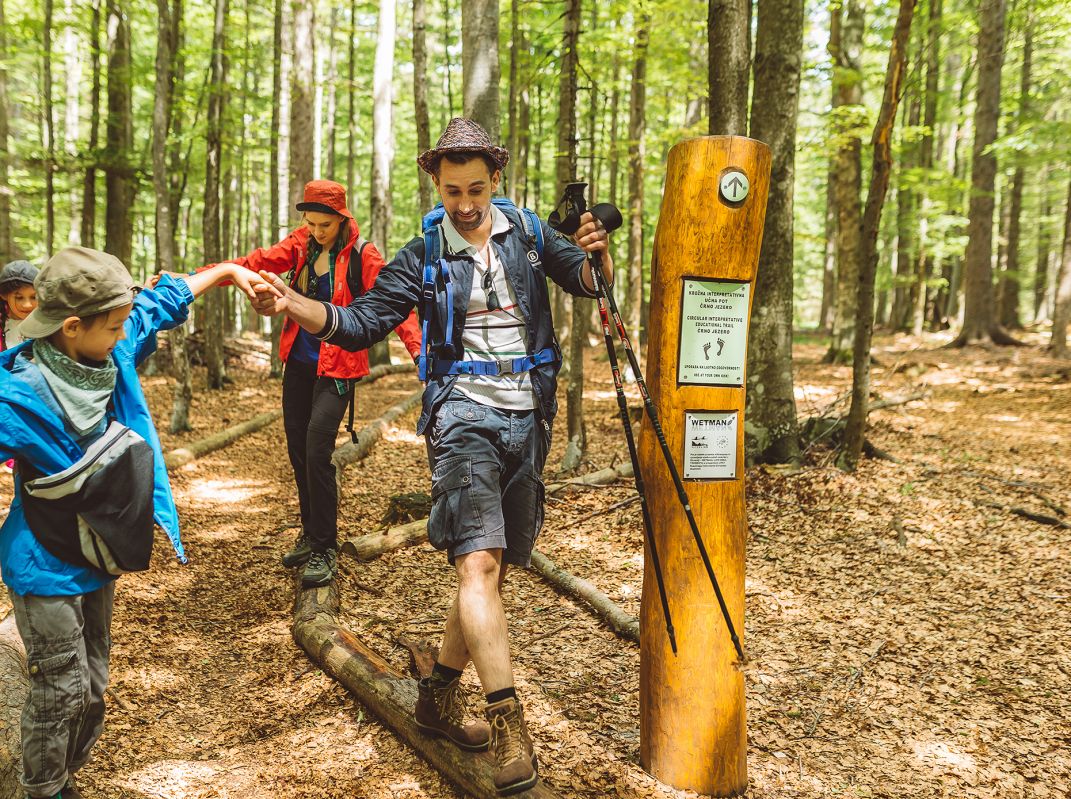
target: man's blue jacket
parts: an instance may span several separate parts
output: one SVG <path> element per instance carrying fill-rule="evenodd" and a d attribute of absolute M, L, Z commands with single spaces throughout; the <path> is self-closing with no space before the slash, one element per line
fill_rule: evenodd
<path fill-rule="evenodd" d="M 527 352 L 531 355 L 549 347 L 560 353 L 554 330 L 546 278 L 550 278 L 570 294 L 587 297 L 594 296 L 581 281 L 581 271 L 587 257 L 580 248 L 542 222 L 544 247 L 541 259 L 527 238 L 518 211 L 502 209 L 510 223 L 510 229 L 491 237 L 496 255 L 504 267 L 527 329 Z M 423 321 L 426 313 L 422 300 L 424 240 L 418 236 L 405 245 L 379 275 L 372 289 L 343 308 L 326 304 L 327 323 L 316 337 L 348 350 L 364 349 L 386 337 L 416 307 Z M 435 311 L 429 321 L 428 346 L 434 356 L 450 360 L 461 359 L 460 348 L 472 286 L 473 258 L 444 251 L 454 285 L 453 298 L 452 331 L 445 331 L 446 292 L 437 290 Z M 554 362 L 537 367 L 530 371 L 532 386 L 543 420 L 549 425 L 557 413 L 556 382 L 561 356 Z M 449 394 L 457 375 L 430 377 L 423 397 L 423 408 L 416 431 L 421 435 L 440 404 Z"/>
<path fill-rule="evenodd" d="M 135 368 L 156 349 L 156 332 L 173 328 L 185 321 L 194 296 L 185 281 L 164 275 L 154 289 L 138 293 L 125 327 L 126 338 L 118 342 L 111 355 L 118 368 L 111 416 L 144 437 L 154 452 L 154 520 L 168 535 L 180 559 L 185 560 L 177 514 L 158 437 Z M 15 458 L 27 461 L 46 475 L 62 471 L 77 461 L 83 454 L 64 418 L 35 391 L 29 372 L 33 368 L 23 356 L 33 343 L 29 341 L 0 354 L 0 461 Z M 19 479 L 16 475 L 15 498 L 0 533 L 0 577 L 18 595 L 60 596 L 87 593 L 102 587 L 113 578 L 100 571 L 66 564 L 45 550 L 28 527 L 21 504 Z"/>

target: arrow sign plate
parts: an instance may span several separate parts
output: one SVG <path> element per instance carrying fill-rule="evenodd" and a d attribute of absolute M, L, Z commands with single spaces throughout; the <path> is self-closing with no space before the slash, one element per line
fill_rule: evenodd
<path fill-rule="evenodd" d="M 723 175 L 720 180 L 720 193 L 724 201 L 731 203 L 739 203 L 746 199 L 749 192 L 750 185 L 747 177 L 742 171 L 736 170 L 731 170 Z"/>

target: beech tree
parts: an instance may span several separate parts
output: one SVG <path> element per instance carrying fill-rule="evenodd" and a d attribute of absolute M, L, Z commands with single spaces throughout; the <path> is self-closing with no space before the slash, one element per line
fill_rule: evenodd
<path fill-rule="evenodd" d="M 750 455 L 753 459 L 776 462 L 796 462 L 801 458 L 792 372 L 794 213 L 793 215 L 796 138 L 802 56 L 804 12 L 803 0 L 768 1 L 759 6 L 754 73 L 755 90 L 764 100 L 753 107 L 750 136 L 770 145 L 773 157 L 770 188 L 751 315 L 748 349 L 746 408 L 745 416 Z"/>

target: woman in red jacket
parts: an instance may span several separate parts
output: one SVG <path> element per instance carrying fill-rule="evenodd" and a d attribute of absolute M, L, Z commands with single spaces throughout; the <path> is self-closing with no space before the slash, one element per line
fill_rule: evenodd
<path fill-rule="evenodd" d="M 285 363 L 282 395 L 284 422 L 289 457 L 294 470 L 300 505 L 302 532 L 293 549 L 281 557 L 285 567 L 305 566 L 302 577 L 304 586 L 325 585 L 335 576 L 337 547 L 337 496 L 335 472 L 331 459 L 339 426 L 352 398 L 354 382 L 369 373 L 367 351 L 348 352 L 330 344 L 324 344 L 286 318 L 280 337 L 280 357 Z M 252 270 L 290 274 L 289 285 L 302 293 L 343 307 L 372 287 L 384 262 L 376 246 L 360 237 L 357 224 L 347 207 L 345 187 L 332 181 L 318 180 L 306 184 L 303 201 L 295 207 L 304 214 L 304 224 L 271 248 L 257 250 L 232 262 Z M 420 331 L 414 313 L 396 330 L 412 357 L 420 352 Z"/>

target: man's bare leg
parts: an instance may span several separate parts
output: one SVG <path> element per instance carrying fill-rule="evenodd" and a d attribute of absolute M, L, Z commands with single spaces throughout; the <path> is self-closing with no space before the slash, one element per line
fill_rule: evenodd
<path fill-rule="evenodd" d="M 442 646 L 436 661 L 442 665 L 460 672 L 464 670 L 471 660 L 471 656 L 465 641 L 460 620 L 458 594 L 455 594 L 455 598 L 452 604 L 447 618 Z M 501 596 L 507 573 L 509 568 L 509 564 L 502 563 L 499 570 L 498 587 L 499 596 Z"/>
<path fill-rule="evenodd" d="M 459 582 L 458 592 L 448 617 L 444 639 L 438 660 L 442 665 L 461 671 L 471 658 L 475 666 L 484 692 L 489 693 L 513 686 L 513 676 L 509 652 L 507 624 L 500 591 L 508 566 L 501 562 L 502 550 L 483 550 L 459 556 L 454 563 Z"/>

